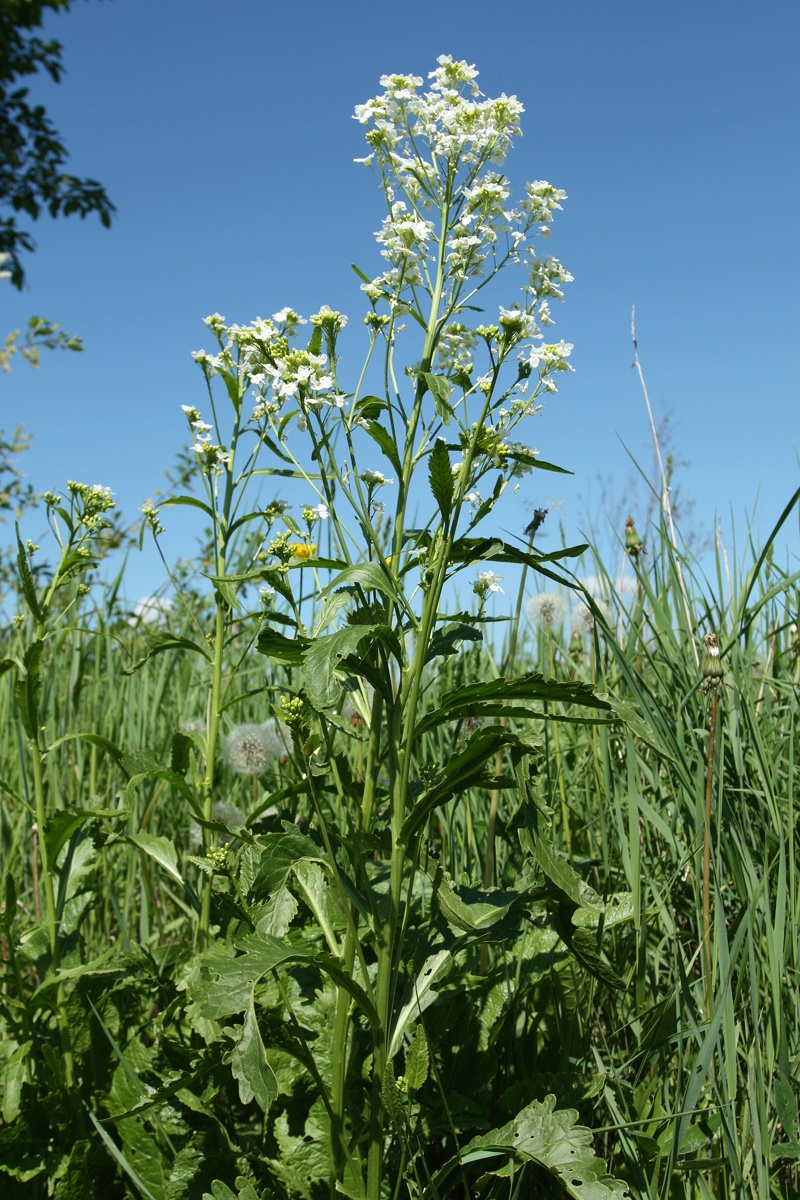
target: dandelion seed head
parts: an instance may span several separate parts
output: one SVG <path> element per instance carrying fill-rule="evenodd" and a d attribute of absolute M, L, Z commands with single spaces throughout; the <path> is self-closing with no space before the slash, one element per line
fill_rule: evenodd
<path fill-rule="evenodd" d="M 527 610 L 531 618 L 538 627 L 548 628 L 560 624 L 564 617 L 566 607 L 563 597 L 558 593 L 539 593 L 531 598 L 527 604 Z"/>
<path fill-rule="evenodd" d="M 263 773 L 269 766 L 283 755 L 285 748 L 274 726 L 274 722 L 269 722 L 260 725 L 246 724 L 235 726 L 226 736 L 224 744 L 224 757 L 226 762 L 236 774 L 255 775 Z"/>

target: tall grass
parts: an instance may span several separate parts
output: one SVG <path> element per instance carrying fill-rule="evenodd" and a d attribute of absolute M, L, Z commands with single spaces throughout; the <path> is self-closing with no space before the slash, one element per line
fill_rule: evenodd
<path fill-rule="evenodd" d="M 520 612 L 514 654 L 525 669 L 588 682 L 614 697 L 628 724 L 578 723 L 555 701 L 539 722 L 508 721 L 542 746 L 535 772 L 495 791 L 477 786 L 433 813 L 428 829 L 429 872 L 440 868 L 464 889 L 517 887 L 530 815 L 546 829 L 554 852 L 608 901 L 602 913 L 567 904 L 552 892 L 547 922 L 530 905 L 512 941 L 485 941 L 466 973 L 437 981 L 438 1002 L 423 1008 L 427 1045 L 447 1047 L 403 1116 L 403 1174 L 411 1195 L 447 1193 L 446 1155 L 475 1128 L 511 1115 L 523 1100 L 553 1096 L 592 1129 L 611 1173 L 647 1200 L 787 1196 L 798 1192 L 800 1031 L 798 832 L 798 577 L 749 544 L 731 569 L 718 546 L 711 581 L 686 553 L 679 573 L 671 532 L 663 524 L 646 532 L 647 553 L 629 559 L 637 589 L 615 594 L 616 568 L 586 563 L 607 587 L 590 633 L 534 626 Z M 59 962 L 48 967 L 34 772 L 14 703 L 12 669 L 0 679 L 3 801 L 0 816 L 5 893 L 2 989 L 4 1106 L 0 1161 L 13 1195 L 46 1195 L 85 1179 L 104 1195 L 165 1196 L 215 1193 L 282 1195 L 317 1195 L 327 1168 L 316 1162 L 300 1095 L 289 1087 L 268 1121 L 225 1082 L 212 1053 L 196 1045 L 196 1029 L 176 1017 L 182 966 L 203 914 L 189 807 L 180 785 L 187 724 L 204 711 L 205 685 L 196 655 L 160 653 L 131 673 L 152 630 L 129 622 L 117 586 L 79 598 L 49 635 L 42 651 L 40 710 L 49 748 L 42 758 L 45 832 L 56 855 L 54 903 L 61 926 Z M 283 819 L 317 831 L 327 792 L 312 802 L 285 756 L 255 779 L 217 762 L 215 793 L 248 817 L 241 837 L 280 830 Z M 265 721 L 286 680 L 286 671 L 230 648 L 223 725 Z M 424 706 L 434 711 L 442 694 L 503 675 L 511 647 L 490 641 L 465 643 L 428 668 Z M 326 1019 L 299 968 L 281 986 L 293 1018 L 281 1029 L 265 1011 L 263 1036 L 303 1060 Z M 58 1011 L 70 1030 L 79 1111 L 57 1114 Z M 354 780 L 364 774 L 369 695 L 341 717 Z M 693 647 L 706 632 L 718 637 L 724 674 L 718 692 L 704 690 Z M 448 761 L 471 730 L 436 725 L 420 761 Z M 241 917 L 217 880 L 213 921 L 220 931 Z M 491 1195 L 499 1180 L 466 1173 L 453 1194 Z M 513 1195 L 560 1194 L 529 1168 Z M 704 843 L 709 849 L 710 938 L 704 927 Z M 213 623 L 212 602 L 197 593 L 195 619 Z M 718 712 L 713 759 L 707 758 L 713 696 Z M 19 630 L 4 633 L 4 658 L 14 660 Z M 52 1124 L 71 1130 L 72 1145 L 58 1149 Z M 218 1126 L 197 1115 L 215 1094 Z M 346 813 L 328 810 L 329 828 L 347 828 Z M 157 1047 L 168 1042 L 171 1067 L 156 1066 Z M 428 904 L 424 872 L 415 904 Z M 320 882 L 307 876 L 306 904 Z M 171 634 L 189 634 L 171 614 Z M 307 1155 L 306 1182 L 295 1164 Z M 177 848 L 172 862 L 159 839 Z M 795 495 L 781 520 L 797 512 Z"/>

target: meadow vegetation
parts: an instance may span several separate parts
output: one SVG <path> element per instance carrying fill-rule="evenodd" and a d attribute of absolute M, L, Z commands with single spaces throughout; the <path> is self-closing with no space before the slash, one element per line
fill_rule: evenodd
<path fill-rule="evenodd" d="M 646 530 L 629 520 L 612 567 L 585 545 L 540 552 L 541 509 L 515 539 L 495 536 L 490 516 L 505 496 L 558 469 L 520 438 L 568 365 L 570 346 L 544 340 L 569 272 L 542 248 L 565 194 L 537 180 L 514 208 L 502 167 L 523 113 L 515 97 L 483 98 L 471 67 L 443 56 L 429 80 L 386 75 L 380 95 L 357 110 L 385 202 L 379 276 L 364 275 L 366 363 L 353 377 L 336 348 L 347 318 L 323 306 L 306 321 L 288 307 L 243 327 L 208 317 L 214 350 L 195 354 L 201 379 L 177 486 L 160 506 L 145 505 L 141 536 L 159 539 L 176 505 L 194 512 L 202 529 L 192 558 L 166 568 L 165 601 L 130 612 L 122 572 L 93 585 L 92 573 L 124 539 L 107 488 L 73 482 L 36 500 L 14 472 L 20 436 L 1 446 L 6 508 L 42 506 L 52 535 L 42 548 L 18 538 L 2 564 L 3 614 L 0 700 L 2 923 L 0 1172 L 5 1196 L 239 1200 L 539 1197 L 754 1200 L 798 1194 L 800 1039 L 798 812 L 799 574 L 778 564 L 774 541 L 800 501 L 795 492 L 764 543 L 713 555 L 711 578 L 680 540 L 666 502 Z M 485 314 L 498 283 L 518 275 L 522 299 Z"/>

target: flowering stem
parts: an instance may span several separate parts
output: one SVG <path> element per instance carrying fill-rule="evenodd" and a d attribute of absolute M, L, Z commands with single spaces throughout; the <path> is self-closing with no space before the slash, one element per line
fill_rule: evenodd
<path fill-rule="evenodd" d="M 715 689 L 711 695 L 711 703 L 705 793 L 703 860 L 703 884 L 702 907 L 703 933 L 703 961 L 704 965 L 706 1013 L 709 1020 L 711 1016 L 711 924 L 710 901 L 711 847 L 710 837 L 714 763 L 715 735 L 717 712 L 717 693 Z"/>

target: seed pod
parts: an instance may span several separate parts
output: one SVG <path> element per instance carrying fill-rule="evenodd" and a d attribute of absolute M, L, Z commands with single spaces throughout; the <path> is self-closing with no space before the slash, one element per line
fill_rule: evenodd
<path fill-rule="evenodd" d="M 720 658 L 720 652 L 718 640 L 715 634 L 709 633 L 704 638 L 704 643 L 706 650 L 706 654 L 701 685 L 701 689 L 705 692 L 711 689 L 717 689 L 723 677 L 724 673 Z"/>

